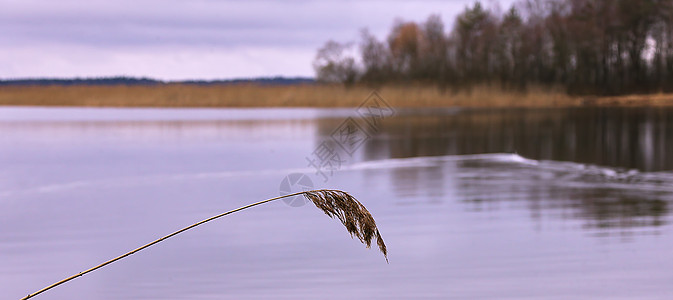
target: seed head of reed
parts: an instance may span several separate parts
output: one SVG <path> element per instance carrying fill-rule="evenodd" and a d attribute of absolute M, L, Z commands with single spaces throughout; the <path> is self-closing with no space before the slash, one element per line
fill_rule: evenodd
<path fill-rule="evenodd" d="M 345 192 L 337 190 L 320 190 L 316 191 L 305 192 L 303 195 L 327 215 L 332 218 L 336 218 L 340 220 L 352 237 L 356 237 L 370 249 L 373 240 L 375 239 L 379 249 L 382 253 L 388 263 L 386 246 L 379 232 L 374 219 L 371 214 L 362 203 L 349 194 Z"/>

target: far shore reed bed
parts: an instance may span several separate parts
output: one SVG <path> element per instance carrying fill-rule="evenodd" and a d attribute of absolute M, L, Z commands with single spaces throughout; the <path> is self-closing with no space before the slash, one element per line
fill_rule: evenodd
<path fill-rule="evenodd" d="M 560 107 L 590 105 L 647 105 L 662 106 L 673 105 L 673 94 L 634 95 L 611 97 L 570 96 L 563 92 L 547 88 L 529 88 L 526 92 L 504 91 L 496 87 L 480 86 L 456 92 L 449 90 L 442 90 L 430 85 L 387 85 L 376 89 L 365 86 L 346 87 L 339 85 L 306 84 L 294 85 L 270 85 L 248 84 L 216 85 L 166 84 L 159 85 L 132 85 L 88 86 L 84 85 L 66 86 L 53 85 L 49 86 L 0 86 L 0 105 L 59 106 L 123 107 L 354 107 L 360 105 L 375 89 L 391 105 L 397 107 Z"/>

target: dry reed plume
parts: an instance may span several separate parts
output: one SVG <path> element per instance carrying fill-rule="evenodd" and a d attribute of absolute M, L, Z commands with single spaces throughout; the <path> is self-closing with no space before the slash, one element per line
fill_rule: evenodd
<path fill-rule="evenodd" d="M 305 191 L 281 196 L 264 200 L 241 207 L 212 217 L 193 224 L 126 253 L 89 269 L 66 278 L 44 288 L 21 299 L 22 300 L 29 299 L 50 289 L 103 267 L 165 240 L 176 235 L 205 223 L 227 215 L 236 212 L 255 206 L 284 198 L 301 195 L 305 197 L 330 217 L 339 219 L 343 224 L 351 235 L 356 237 L 369 248 L 374 238 L 385 258 L 388 262 L 386 246 L 380 234 L 373 217 L 363 204 L 346 192 L 338 190 L 331 190 L 323 189 L 317 190 Z"/>
<path fill-rule="evenodd" d="M 320 190 L 303 193 L 305 197 L 314 203 L 314 205 L 320 209 L 330 217 L 339 219 L 351 235 L 356 237 L 370 249 L 372 240 L 376 239 L 377 244 L 387 261 L 387 248 L 379 232 L 374 219 L 370 213 L 363 204 L 346 192 L 335 190 Z"/>

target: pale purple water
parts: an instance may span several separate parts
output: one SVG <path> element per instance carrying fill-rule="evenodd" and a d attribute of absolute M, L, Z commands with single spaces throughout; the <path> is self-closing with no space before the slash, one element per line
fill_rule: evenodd
<path fill-rule="evenodd" d="M 278 195 L 281 180 L 290 173 L 306 173 L 316 186 L 348 190 L 368 207 L 376 219 L 389 250 L 390 265 L 375 249 L 369 250 L 348 235 L 341 224 L 309 205 L 293 208 L 280 201 L 240 212 L 197 228 L 36 297 L 40 299 L 582 299 L 671 299 L 673 295 L 673 237 L 671 210 L 673 199 L 673 110 L 644 109 L 488 110 L 399 111 L 350 156 L 343 155 L 344 164 L 325 181 L 308 166 L 307 159 L 348 116 L 357 116 L 348 110 L 284 109 L 131 109 L 0 108 L 0 293 L 3 299 L 16 299 L 189 224 L 233 208 Z"/>

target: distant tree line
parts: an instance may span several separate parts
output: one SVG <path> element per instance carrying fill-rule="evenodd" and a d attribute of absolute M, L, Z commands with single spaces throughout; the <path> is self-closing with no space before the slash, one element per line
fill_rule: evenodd
<path fill-rule="evenodd" d="M 58 85 L 62 86 L 79 85 L 154 85 L 161 84 L 164 82 L 148 78 L 144 78 L 124 77 L 121 76 L 117 77 L 82 78 L 39 78 L 17 79 L 12 79 L 0 80 L 0 86 L 20 86 L 43 85 Z"/>
<path fill-rule="evenodd" d="M 312 78 L 302 77 L 265 77 L 219 80 L 196 80 L 174 81 L 163 81 L 149 78 L 121 77 L 79 78 L 41 78 L 19 79 L 12 79 L 0 80 L 0 86 L 44 86 L 48 85 L 69 86 L 79 86 L 83 85 L 100 86 L 113 86 L 117 85 L 136 86 L 144 86 L 168 84 L 208 85 L 254 84 L 263 85 L 283 85 L 306 84 L 312 84 L 316 81 Z"/>
<path fill-rule="evenodd" d="M 381 42 L 365 28 L 356 49 L 354 45 L 329 41 L 318 51 L 314 64 L 317 80 L 327 82 L 377 84 L 408 82 L 437 84 L 441 88 L 468 88 L 480 84 L 496 84 L 505 89 L 522 90 L 531 85 L 564 87 L 571 94 L 618 94 L 638 92 L 673 92 L 673 0 L 525 0 L 517 3 L 504 12 L 483 7 L 478 1 L 456 17 L 453 28 L 447 32 L 439 15 L 430 15 L 424 23 L 396 21 L 386 40 Z"/>

